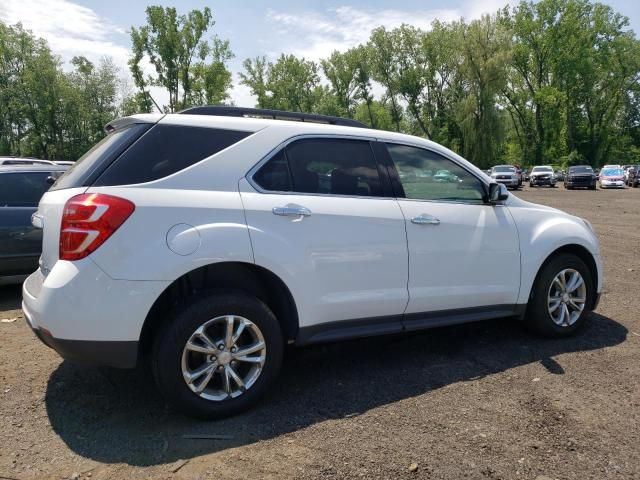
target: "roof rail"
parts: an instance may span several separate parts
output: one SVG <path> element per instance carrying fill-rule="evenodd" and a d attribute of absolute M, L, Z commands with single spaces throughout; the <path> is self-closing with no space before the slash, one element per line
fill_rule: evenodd
<path fill-rule="evenodd" d="M 324 115 L 266 109 L 223 106 L 194 106 L 178 112 L 180 114 L 210 115 L 215 116 L 244 117 L 263 118 L 267 118 L 279 120 L 287 120 L 327 124 L 363 128 L 369 128 L 368 126 L 356 120 Z"/>

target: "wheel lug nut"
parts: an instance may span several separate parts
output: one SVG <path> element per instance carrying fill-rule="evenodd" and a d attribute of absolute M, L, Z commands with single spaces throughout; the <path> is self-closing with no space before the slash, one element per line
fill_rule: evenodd
<path fill-rule="evenodd" d="M 225 348 L 223 344 L 219 344 L 218 347 L 218 349 L 222 351 Z"/>
<path fill-rule="evenodd" d="M 220 371 L 224 369 L 224 368 L 221 364 L 219 367 L 218 365 L 218 370 L 220 370 Z"/>
<path fill-rule="evenodd" d="M 238 350 L 237 349 L 235 346 L 231 348 L 231 352 L 234 353 Z"/>

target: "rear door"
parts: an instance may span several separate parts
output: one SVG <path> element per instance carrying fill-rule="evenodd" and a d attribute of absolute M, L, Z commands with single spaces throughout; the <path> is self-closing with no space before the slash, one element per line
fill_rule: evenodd
<path fill-rule="evenodd" d="M 31 223 L 31 216 L 37 209 L 38 203 L 41 197 L 50 185 L 46 180 L 52 173 L 44 171 L 36 172 L 0 172 L 0 275 L 4 276 L 29 274 L 37 269 L 42 243 L 41 230 L 34 228 Z"/>
<path fill-rule="evenodd" d="M 421 327 L 444 320 L 449 322 L 452 315 L 480 315 L 484 313 L 489 317 L 512 311 L 517 299 L 520 283 L 520 262 L 519 243 L 515 224 L 507 208 L 484 203 L 485 187 L 477 177 L 455 162 L 434 151 L 414 146 L 389 143 L 387 147 L 392 163 L 392 178 L 400 191 L 398 200 L 405 217 L 409 254 L 409 302 L 405 317 L 405 324 L 408 329 Z"/>
<path fill-rule="evenodd" d="M 365 139 L 322 137 L 297 139 L 278 151 L 240 183 L 240 187 L 256 263 L 278 274 L 291 288 L 299 310 L 302 340 L 337 338 L 349 328 L 349 335 L 401 331 L 401 317 L 408 300 L 406 285 L 408 272 L 406 237 L 402 213 L 397 202 L 392 196 L 386 172 L 377 162 L 370 142 Z"/>

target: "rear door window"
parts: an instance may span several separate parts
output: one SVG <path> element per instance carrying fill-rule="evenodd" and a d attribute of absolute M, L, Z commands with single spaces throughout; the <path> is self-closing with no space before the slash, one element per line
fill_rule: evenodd
<path fill-rule="evenodd" d="M 37 207 L 41 197 L 48 190 L 50 186 L 46 179 L 52 174 L 49 172 L 12 172 L 0 174 L 0 207 Z"/>
<path fill-rule="evenodd" d="M 159 179 L 177 172 L 221 151 L 248 136 L 251 132 L 184 126 L 159 124 L 152 128 L 113 162 L 95 182 L 95 186 L 108 186 L 143 183 Z"/>
<path fill-rule="evenodd" d="M 369 142 L 364 140 L 329 138 L 310 138 L 294 141 L 272 158 L 252 178 L 261 188 L 271 191 L 289 191 L 298 193 L 358 196 L 383 196 L 380 172 Z"/>

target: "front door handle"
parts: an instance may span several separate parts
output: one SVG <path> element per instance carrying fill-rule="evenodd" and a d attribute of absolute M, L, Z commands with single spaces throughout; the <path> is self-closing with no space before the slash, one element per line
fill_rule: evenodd
<path fill-rule="evenodd" d="M 274 207 L 272 210 L 273 214 L 281 216 L 310 216 L 311 212 L 308 208 L 300 206 L 285 206 L 283 207 Z"/>
<path fill-rule="evenodd" d="M 437 218 L 430 215 L 425 214 L 421 214 L 411 219 L 411 222 L 415 224 L 419 224 L 436 225 L 440 224 L 440 220 Z"/>

